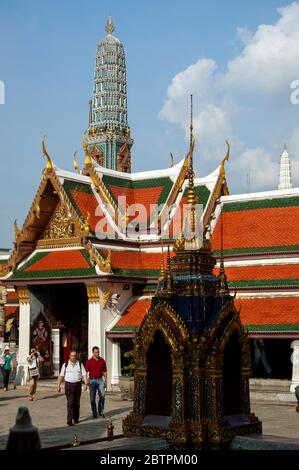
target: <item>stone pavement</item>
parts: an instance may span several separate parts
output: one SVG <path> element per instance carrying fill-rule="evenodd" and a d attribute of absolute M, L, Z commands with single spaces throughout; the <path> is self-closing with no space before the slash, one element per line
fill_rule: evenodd
<path fill-rule="evenodd" d="M 34 402 L 28 402 L 28 393 L 26 389 L 9 390 L 7 393 L 0 389 L 0 449 L 5 449 L 9 428 L 14 425 L 17 411 L 19 406 L 27 406 L 31 415 L 33 424 L 38 427 L 41 439 L 42 447 L 51 447 L 70 443 L 76 434 L 81 442 L 106 437 L 107 431 L 108 419 L 99 418 L 95 420 L 91 417 L 88 392 L 82 392 L 80 420 L 79 424 L 71 427 L 66 425 L 66 399 L 64 393 L 58 394 L 54 390 L 41 387 L 37 394 L 38 400 Z M 299 413 L 296 413 L 294 404 L 276 402 L 252 401 L 252 410 L 263 422 L 263 434 L 299 439 Z M 115 435 L 122 433 L 122 421 L 132 408 L 132 402 L 122 400 L 119 393 L 108 393 L 106 397 L 105 414 L 113 419 Z"/>
<path fill-rule="evenodd" d="M 70 443 L 76 433 L 80 441 L 84 441 L 106 437 L 107 433 L 107 427 L 109 420 L 101 418 L 93 419 L 91 415 L 89 396 L 89 392 L 82 391 L 80 415 L 80 419 L 78 424 L 70 427 L 66 424 L 66 398 L 64 393 L 59 394 L 53 390 L 46 390 L 42 388 L 37 391 L 37 401 L 31 402 L 28 399 L 28 390 L 19 388 L 16 390 L 9 390 L 7 393 L 0 389 L 0 449 L 4 449 L 6 445 L 9 430 L 15 423 L 17 411 L 20 406 L 27 406 L 32 419 L 32 423 L 39 429 L 42 447 L 51 447 Z M 105 405 L 105 415 L 111 417 L 114 427 L 114 435 L 122 434 L 122 421 L 126 415 L 130 412 L 133 402 L 121 400 L 120 394 L 111 394 L 107 393 Z"/>

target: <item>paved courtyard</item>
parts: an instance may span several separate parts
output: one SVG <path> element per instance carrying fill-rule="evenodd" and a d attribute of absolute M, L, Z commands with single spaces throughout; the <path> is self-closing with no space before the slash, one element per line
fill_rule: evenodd
<path fill-rule="evenodd" d="M 33 423 L 39 430 L 42 447 L 56 446 L 70 443 L 76 433 L 80 441 L 96 439 L 106 437 L 109 420 L 101 418 L 92 419 L 89 400 L 89 392 L 82 392 L 80 416 L 80 422 L 76 425 L 69 427 L 66 423 L 66 399 L 63 393 L 59 394 L 52 389 L 48 390 L 43 389 L 37 392 L 37 401 L 31 402 L 28 399 L 28 394 L 27 390 L 16 389 L 5 392 L 0 389 L 0 449 L 4 449 L 6 445 L 9 428 L 14 425 L 17 411 L 20 406 L 28 406 Z M 106 394 L 105 415 L 111 417 L 113 422 L 115 435 L 122 433 L 122 420 L 130 411 L 132 406 L 132 402 L 122 400 L 119 394 Z"/>
<path fill-rule="evenodd" d="M 108 419 L 99 418 L 95 420 L 91 417 L 88 392 L 82 392 L 80 421 L 78 425 L 70 427 L 66 425 L 66 399 L 63 393 L 59 394 L 52 389 L 42 389 L 38 392 L 38 401 L 29 403 L 27 390 L 23 389 L 11 390 L 7 392 L 0 390 L 0 449 L 5 449 L 9 427 L 14 425 L 18 406 L 28 406 L 33 424 L 38 427 L 43 448 L 70 443 L 76 433 L 81 442 L 106 436 Z M 294 404 L 260 402 L 252 402 L 252 410 L 263 422 L 263 434 L 299 439 L 299 413 L 296 413 Z M 132 402 L 122 400 L 119 394 L 115 393 L 106 395 L 105 413 L 107 417 L 112 417 L 115 435 L 122 433 L 122 420 L 131 410 Z"/>

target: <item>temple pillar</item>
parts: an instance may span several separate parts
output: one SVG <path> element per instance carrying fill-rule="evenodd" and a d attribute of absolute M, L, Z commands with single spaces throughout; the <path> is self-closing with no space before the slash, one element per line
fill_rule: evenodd
<path fill-rule="evenodd" d="M 53 366 L 53 373 L 54 377 L 58 377 L 60 369 L 60 330 L 57 328 L 53 329 L 52 330 L 53 352 L 53 358 L 52 356 Z"/>
<path fill-rule="evenodd" d="M 292 378 L 291 382 L 290 391 L 293 392 L 295 391 L 295 387 L 299 385 L 299 340 L 294 340 L 291 344 L 291 348 L 293 349 L 292 358 L 293 369 L 292 372 Z"/>
<path fill-rule="evenodd" d="M 102 356 L 105 354 L 103 340 L 102 342 L 101 321 L 101 308 L 99 290 L 98 286 L 94 284 L 86 286 L 87 290 L 88 302 L 88 357 L 91 357 L 92 351 L 92 346 L 98 346 L 100 349 L 100 353 Z"/>
<path fill-rule="evenodd" d="M 110 344 L 111 350 L 111 371 L 110 380 L 111 388 L 114 390 L 119 390 L 119 378 L 121 375 L 121 353 L 120 342 L 118 341 L 109 340 L 108 343 L 108 348 Z"/>
<path fill-rule="evenodd" d="M 28 365 L 27 358 L 29 354 L 30 350 L 30 300 L 29 291 L 27 287 L 22 287 L 18 289 L 19 305 L 20 303 L 19 312 L 19 349 L 18 353 L 17 364 L 16 383 L 20 385 L 26 385 L 27 378 L 28 372 Z"/>

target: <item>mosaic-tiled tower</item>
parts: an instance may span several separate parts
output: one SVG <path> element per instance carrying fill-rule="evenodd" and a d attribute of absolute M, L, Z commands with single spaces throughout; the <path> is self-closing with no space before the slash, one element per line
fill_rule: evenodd
<path fill-rule="evenodd" d="M 93 95 L 90 101 L 89 124 L 87 143 L 88 150 L 91 156 L 98 164 L 111 169 L 131 173 L 131 148 L 133 144 L 130 134 L 130 130 L 127 120 L 127 93 L 126 72 L 125 53 L 123 45 L 117 38 L 112 35 L 115 28 L 110 16 L 106 24 L 107 36 L 102 39 L 98 45 L 96 54 Z"/>

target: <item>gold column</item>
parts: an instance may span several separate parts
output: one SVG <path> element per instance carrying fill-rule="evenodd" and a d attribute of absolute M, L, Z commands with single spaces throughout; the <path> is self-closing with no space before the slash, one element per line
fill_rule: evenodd
<path fill-rule="evenodd" d="M 20 304 L 29 304 L 30 302 L 30 296 L 29 289 L 25 286 L 21 286 L 23 287 L 18 287 L 17 290 Z"/>
<path fill-rule="evenodd" d="M 99 303 L 100 301 L 99 295 L 98 288 L 96 284 L 90 284 L 86 285 L 88 301 L 89 305 L 91 303 Z"/>

